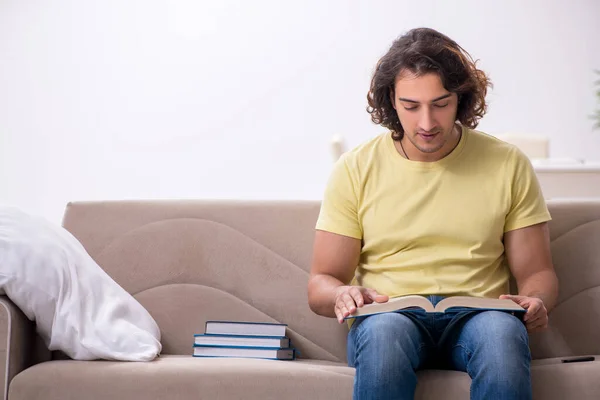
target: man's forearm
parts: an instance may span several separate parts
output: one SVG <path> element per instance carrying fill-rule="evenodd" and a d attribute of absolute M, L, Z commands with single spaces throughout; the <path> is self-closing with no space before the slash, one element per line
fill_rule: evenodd
<path fill-rule="evenodd" d="M 519 284 L 519 295 L 530 297 L 535 297 L 539 298 L 543 301 L 546 308 L 549 312 L 556 305 L 558 294 L 558 280 L 553 270 L 545 270 L 536 273 L 530 276 L 523 282 Z"/>
<path fill-rule="evenodd" d="M 336 291 L 339 287 L 344 286 L 344 283 L 330 275 L 321 274 L 311 276 L 308 286 L 308 293 L 309 305 L 312 311 L 320 315 L 328 317 L 336 317 L 334 308 L 335 306 L 335 301 Z"/>

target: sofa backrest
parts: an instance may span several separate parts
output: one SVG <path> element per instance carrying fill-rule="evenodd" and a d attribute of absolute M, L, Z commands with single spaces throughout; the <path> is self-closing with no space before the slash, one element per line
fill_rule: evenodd
<path fill-rule="evenodd" d="M 547 202 L 553 220 L 549 224 L 553 263 L 556 270 L 560 286 L 558 302 L 550 314 L 549 329 L 530 335 L 530 344 L 533 358 L 561 357 L 571 355 L 600 354 L 600 281 L 600 200 L 555 200 Z"/>
<path fill-rule="evenodd" d="M 203 333 L 205 320 L 236 320 L 286 323 L 293 345 L 300 350 L 301 357 L 345 362 L 347 328 L 333 319 L 317 316 L 308 308 L 306 291 L 315 226 L 320 204 L 316 201 L 116 201 L 68 203 L 63 225 L 80 240 L 90 254 L 107 273 L 145 306 L 156 320 L 162 331 L 163 353 L 168 354 L 191 354 L 194 333 Z M 581 354 L 600 354 L 600 265 L 600 201 L 570 202 L 554 202 L 548 204 L 554 220 L 550 224 L 553 257 L 561 285 L 559 304 L 551 314 L 549 330 L 530 336 L 533 358 Z"/>
<path fill-rule="evenodd" d="M 318 202 L 177 201 L 119 201 L 69 203 L 62 224 L 80 240 L 88 252 L 111 277 L 138 300 L 154 317 L 161 329 L 164 354 L 192 354 L 193 335 L 204 332 L 206 320 L 233 320 L 287 323 L 292 344 L 300 350 L 301 357 L 344 362 L 347 328 L 333 319 L 317 316 L 309 308 L 307 302 L 307 286 L 315 224 L 319 208 Z"/>

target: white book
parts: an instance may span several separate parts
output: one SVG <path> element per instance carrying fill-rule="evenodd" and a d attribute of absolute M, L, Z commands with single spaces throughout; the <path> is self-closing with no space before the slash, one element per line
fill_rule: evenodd
<path fill-rule="evenodd" d="M 272 336 L 277 336 L 282 337 L 286 336 L 286 330 L 287 324 L 250 322 L 232 321 L 207 321 L 205 325 L 205 334 L 234 335 Z"/>
<path fill-rule="evenodd" d="M 290 342 L 289 338 L 285 337 L 258 336 L 238 335 L 227 335 L 205 334 L 194 335 L 194 343 L 198 345 L 225 346 L 259 347 L 284 348 L 290 347 Z"/>
<path fill-rule="evenodd" d="M 267 359 L 290 360 L 295 360 L 295 349 L 291 348 L 282 349 L 276 348 L 264 348 L 242 347 L 212 346 L 194 346 L 194 357 L 220 357 L 243 358 L 258 358 Z"/>

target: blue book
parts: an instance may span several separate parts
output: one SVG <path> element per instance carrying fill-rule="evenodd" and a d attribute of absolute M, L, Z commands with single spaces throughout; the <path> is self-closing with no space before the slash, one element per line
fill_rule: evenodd
<path fill-rule="evenodd" d="M 206 321 L 205 328 L 205 333 L 208 334 L 231 335 L 254 336 L 272 336 L 282 337 L 286 336 L 286 330 L 287 324 L 273 323 L 250 322 L 234 321 Z"/>
<path fill-rule="evenodd" d="M 197 345 L 224 346 L 258 347 L 282 348 L 286 348 L 290 347 L 290 341 L 288 337 L 268 336 L 234 335 L 204 334 L 196 334 L 194 337 L 194 344 Z"/>
<path fill-rule="evenodd" d="M 216 357 L 239 358 L 256 358 L 282 360 L 295 360 L 295 348 L 282 348 L 258 347 L 221 346 L 201 346 L 195 345 L 193 356 L 198 357 Z"/>
<path fill-rule="evenodd" d="M 447 311 L 492 310 L 504 311 L 513 313 L 518 316 L 522 316 L 526 311 L 525 309 L 513 301 L 508 299 L 502 299 L 464 296 L 454 296 L 446 297 L 434 306 L 426 297 L 418 295 L 408 295 L 394 298 L 384 303 L 371 303 L 357 309 L 353 314 L 349 315 L 346 319 L 388 312 L 412 312 L 417 311 L 431 313 L 442 313 Z"/>

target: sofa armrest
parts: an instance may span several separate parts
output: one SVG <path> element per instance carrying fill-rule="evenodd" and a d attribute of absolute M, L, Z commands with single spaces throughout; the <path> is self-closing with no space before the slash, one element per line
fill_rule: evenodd
<path fill-rule="evenodd" d="M 23 313 L 9 298 L 4 295 L 0 295 L 0 386 L 2 398 L 6 400 L 9 385 L 14 376 L 26 368 L 31 364 L 31 353 L 34 346 L 34 340 L 35 334 L 34 323 L 27 318 Z"/>

